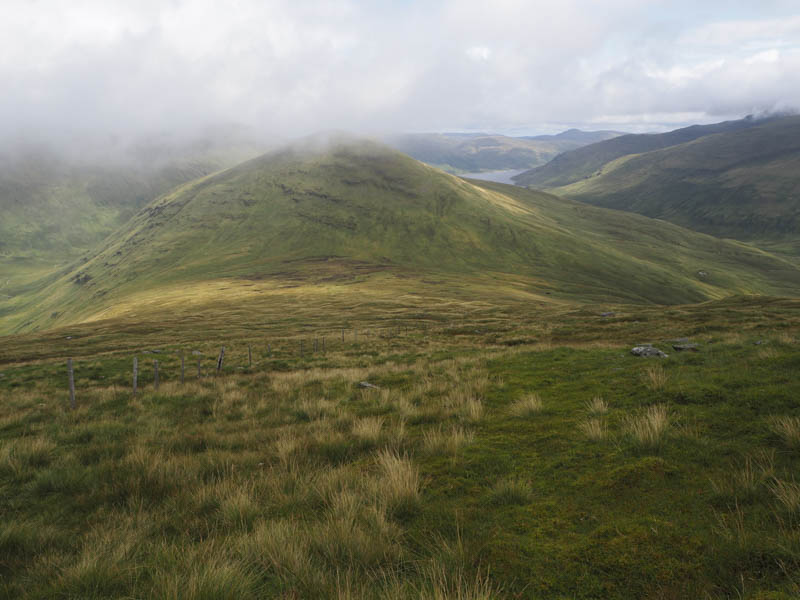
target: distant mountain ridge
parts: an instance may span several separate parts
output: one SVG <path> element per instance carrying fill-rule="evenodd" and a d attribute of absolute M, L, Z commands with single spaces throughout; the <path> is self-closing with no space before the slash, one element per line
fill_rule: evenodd
<path fill-rule="evenodd" d="M 561 154 L 548 163 L 516 176 L 514 180 L 517 185 L 541 188 L 552 188 L 570 184 L 592 175 L 605 164 L 627 155 L 643 153 L 681 144 L 709 135 L 746 129 L 754 126 L 761 122 L 751 117 L 745 119 L 709 125 L 695 125 L 661 134 L 628 134 L 597 142 Z"/>
<path fill-rule="evenodd" d="M 656 136 L 627 136 L 580 149 L 560 156 L 549 165 L 516 179 L 517 183 L 528 182 L 533 187 L 542 187 L 563 196 L 600 206 L 634 212 L 714 235 L 756 242 L 764 247 L 800 255 L 800 116 L 752 119 L 684 129 Z M 600 162 L 615 155 L 608 148 L 618 150 L 635 148 L 637 152 Z M 645 146 L 666 146 L 646 151 Z M 671 142 L 692 138 L 677 144 Z"/>
<path fill-rule="evenodd" d="M 544 164 L 563 152 L 622 134 L 610 131 L 588 132 L 573 129 L 556 135 L 516 137 L 482 133 L 426 133 L 389 136 L 383 141 L 390 146 L 418 160 L 452 173 L 526 169 Z"/>

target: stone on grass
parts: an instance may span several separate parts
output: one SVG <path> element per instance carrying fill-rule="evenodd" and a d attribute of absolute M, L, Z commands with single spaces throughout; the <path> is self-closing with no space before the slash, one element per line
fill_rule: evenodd
<path fill-rule="evenodd" d="M 665 358 L 669 356 L 660 350 L 648 344 L 649 345 L 639 345 L 632 348 L 631 353 L 636 356 L 645 357 L 654 357 Z"/>

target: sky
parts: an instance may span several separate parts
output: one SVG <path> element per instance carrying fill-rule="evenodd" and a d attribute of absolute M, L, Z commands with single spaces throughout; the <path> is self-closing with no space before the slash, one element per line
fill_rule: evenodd
<path fill-rule="evenodd" d="M 574 126 L 592 130 L 661 131 L 696 122 L 714 122 L 756 113 L 796 110 L 800 92 L 800 3 L 795 0 L 724 1 L 716 0 L 546 0 L 348 0 L 321 2 L 308 0 L 3 0 L 0 24 L 0 138 L 56 140 L 123 138 L 155 134 L 193 135 L 211 128 L 240 127 L 268 138 L 291 138 L 323 130 L 363 132 L 480 131 L 513 134 L 553 133 Z"/>

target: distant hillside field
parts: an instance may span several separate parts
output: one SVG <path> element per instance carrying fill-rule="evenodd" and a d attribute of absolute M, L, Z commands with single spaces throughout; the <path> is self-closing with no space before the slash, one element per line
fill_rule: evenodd
<path fill-rule="evenodd" d="M 560 134 L 528 137 L 513 137 L 485 134 L 413 134 L 393 136 L 385 140 L 390 146 L 423 162 L 453 173 L 525 169 L 544 164 L 563 152 L 602 140 L 609 139 L 622 134 L 618 132 L 608 131 L 586 132 L 573 129 Z"/>
<path fill-rule="evenodd" d="M 632 214 L 596 208 L 513 186 L 464 181 L 376 143 L 341 139 L 323 148 L 315 144 L 286 148 L 186 184 L 147 205 L 89 256 L 18 294 L 0 301 L 0 329 L 7 331 L 48 328 L 54 325 L 123 314 L 150 304 L 203 301 L 245 293 L 286 293 L 278 290 L 316 286 L 321 292 L 345 285 L 377 286 L 409 292 L 434 283 L 445 294 L 521 295 L 550 302 L 608 300 L 665 304 L 693 302 L 740 293 L 795 294 L 800 288 L 800 271 L 792 264 L 742 244 L 727 242 Z"/>
<path fill-rule="evenodd" d="M 616 159 L 629 155 L 647 152 L 684 143 L 712 134 L 746 129 L 757 124 L 750 118 L 741 120 L 709 125 L 696 125 L 662 134 L 628 134 L 586 145 L 581 148 L 566 152 L 544 165 L 518 175 L 514 179 L 517 185 L 540 188 L 550 188 L 566 185 L 591 176 L 604 165 Z"/>
<path fill-rule="evenodd" d="M 590 176 L 566 185 L 547 188 L 557 194 L 601 206 L 629 211 L 664 220 L 713 235 L 757 242 L 791 253 L 797 254 L 797 237 L 800 232 L 800 116 L 768 120 L 745 127 L 700 137 L 692 141 L 658 150 L 625 156 L 605 164 Z"/>

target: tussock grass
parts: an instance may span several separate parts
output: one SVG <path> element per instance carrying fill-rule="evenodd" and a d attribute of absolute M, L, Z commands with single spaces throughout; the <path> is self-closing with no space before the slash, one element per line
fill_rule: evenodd
<path fill-rule="evenodd" d="M 530 393 L 513 402 L 509 409 L 510 414 L 517 417 L 524 418 L 531 417 L 542 412 L 544 407 L 543 402 L 537 393 Z"/>
<path fill-rule="evenodd" d="M 775 435 L 779 436 L 785 445 L 790 448 L 800 448 L 800 417 L 782 416 L 770 418 L 769 425 L 770 429 Z"/>
<path fill-rule="evenodd" d="M 658 391 L 664 389 L 669 381 L 669 377 L 662 365 L 658 364 L 647 366 L 644 372 L 644 377 L 646 385 L 653 391 Z"/>
<path fill-rule="evenodd" d="M 420 498 L 421 479 L 418 469 L 407 455 L 402 455 L 396 451 L 382 450 L 376 456 L 376 461 L 380 471 L 380 477 L 377 483 L 377 489 L 376 493 L 380 502 L 384 504 L 392 514 L 400 514 L 415 510 L 419 504 Z"/>
<path fill-rule="evenodd" d="M 628 423 L 628 430 L 635 443 L 640 447 L 653 449 L 657 448 L 663 443 L 670 424 L 670 418 L 668 408 L 664 405 L 654 405 L 647 408 L 643 414 L 629 418 Z"/>
<path fill-rule="evenodd" d="M 607 402 L 600 396 L 594 396 L 591 400 L 586 402 L 586 408 L 589 413 L 595 415 L 599 415 L 606 414 L 609 409 Z"/>
<path fill-rule="evenodd" d="M 608 431 L 606 423 L 604 419 L 598 417 L 594 417 L 585 420 L 579 424 L 579 428 L 587 438 L 593 441 L 602 441 L 608 437 Z"/>
<path fill-rule="evenodd" d="M 425 430 L 423 434 L 423 447 L 424 451 L 430 454 L 439 454 L 456 455 L 465 446 L 474 442 L 474 433 L 457 424 L 446 430 L 440 424 L 438 427 Z"/>
<path fill-rule="evenodd" d="M 490 500 L 492 504 L 499 505 L 524 505 L 529 503 L 533 497 L 533 487 L 529 480 L 518 477 L 503 478 L 495 484 L 490 495 Z"/>
<path fill-rule="evenodd" d="M 800 513 L 800 484 L 793 480 L 789 481 L 774 478 L 769 485 L 770 491 L 778 501 L 785 511 L 795 515 Z"/>
<path fill-rule="evenodd" d="M 712 489 L 715 494 L 737 498 L 743 498 L 752 496 L 773 479 L 775 471 L 775 452 L 762 450 L 753 455 L 749 455 L 744 458 L 743 464 L 739 467 L 733 467 L 723 476 L 710 479 Z"/>
<path fill-rule="evenodd" d="M 353 435 L 361 440 L 375 444 L 380 440 L 385 420 L 385 417 L 366 417 L 357 420 L 353 423 L 352 430 Z"/>

